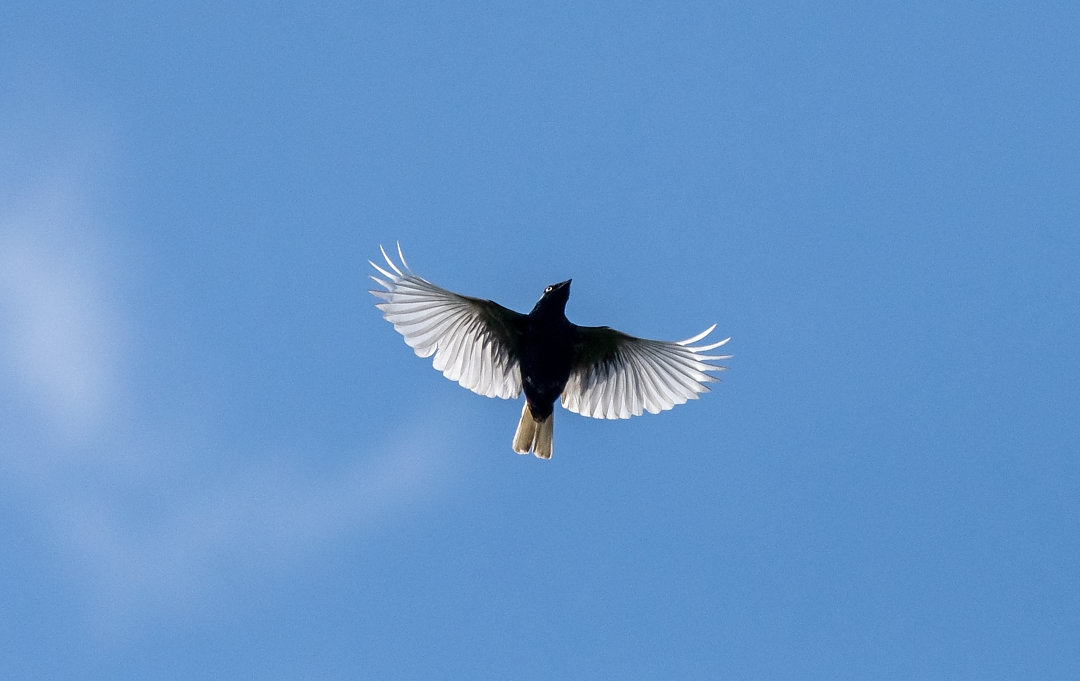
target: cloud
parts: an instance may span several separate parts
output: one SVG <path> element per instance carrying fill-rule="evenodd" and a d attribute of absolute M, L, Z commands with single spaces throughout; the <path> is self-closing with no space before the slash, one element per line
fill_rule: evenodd
<path fill-rule="evenodd" d="M 267 457 L 264 442 L 244 445 L 247 451 L 216 452 L 206 439 L 221 435 L 190 432 L 181 414 L 173 424 L 149 423 L 130 387 L 146 381 L 124 379 L 140 362 L 128 365 L 130 323 L 117 303 L 115 269 L 124 267 L 110 243 L 120 232 L 97 214 L 103 197 L 79 166 L 54 149 L 44 149 L 37 159 L 34 184 L 16 192 L 9 211 L 0 214 L 0 371 L 14 379 L 0 382 L 0 411 L 0 422 L 17 425 L 17 445 L 0 448 L 0 489 L 11 491 L 12 504 L 46 534 L 43 543 L 84 597 L 88 615 L 105 636 L 137 631 L 139 621 L 203 608 L 231 584 L 260 580 L 337 542 L 347 540 L 411 512 L 437 493 L 447 474 L 437 435 L 450 425 L 422 411 L 409 432 L 347 450 L 333 460 L 349 461 L 332 470 L 306 468 L 304 461 L 327 460 L 301 448 Z M 208 460 L 221 461 L 211 473 L 201 468 Z M 33 414 L 33 423 L 27 426 L 23 414 Z"/>
<path fill-rule="evenodd" d="M 432 421 L 400 438 L 377 443 L 370 450 L 353 452 L 348 466 L 317 475 L 295 464 L 276 463 L 238 467 L 226 478 L 204 489 L 184 491 L 173 495 L 165 509 L 149 517 L 129 509 L 103 489 L 93 490 L 81 499 L 54 498 L 50 510 L 60 553 L 74 569 L 73 578 L 83 583 L 96 625 L 105 637 L 125 636 L 142 621 L 203 609 L 235 588 L 235 584 L 271 582 L 308 557 L 355 539 L 420 508 L 436 494 L 448 471 L 435 454 L 438 433 L 448 425 Z M 308 452 L 296 452 L 287 460 L 304 461 Z"/>
<path fill-rule="evenodd" d="M 95 232 L 94 218 L 76 188 L 63 178 L 38 189 L 11 214 L 0 216 L 0 321 L 3 325 L 2 356 L 15 380 L 14 386 L 59 435 L 67 439 L 78 439 L 102 426 L 106 408 L 115 395 L 117 355 L 122 345 L 117 323 L 108 307 L 100 274 L 91 258 L 98 247 L 89 236 Z"/>

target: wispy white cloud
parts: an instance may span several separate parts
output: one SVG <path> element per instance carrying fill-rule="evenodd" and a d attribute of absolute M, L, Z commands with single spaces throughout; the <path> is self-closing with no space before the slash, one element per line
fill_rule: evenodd
<path fill-rule="evenodd" d="M 16 206 L 11 213 L 0 215 L 0 311 L 4 332 L 0 352 L 14 380 L 13 384 L 62 437 L 77 439 L 102 426 L 108 403 L 114 399 L 117 387 L 117 360 L 122 344 L 118 323 L 108 304 L 106 288 L 92 258 L 98 248 L 91 238 L 96 229 L 94 218 L 78 188 L 68 178 L 58 177 Z"/>
<path fill-rule="evenodd" d="M 82 583 L 100 633 L 110 638 L 145 620 L 203 608 L 242 583 L 272 580 L 307 558 L 337 543 L 347 543 L 424 506 L 445 479 L 448 471 L 435 454 L 438 434 L 448 424 L 429 421 L 399 438 L 378 442 L 349 458 L 354 462 L 338 470 L 316 474 L 296 464 L 249 465 L 235 468 L 229 476 L 202 489 L 173 494 L 167 507 L 149 518 L 127 508 L 105 489 L 85 490 L 81 499 L 54 496 L 48 507 L 58 551 L 73 567 L 72 578 Z M 292 461 L 304 461 L 306 452 L 297 452 Z"/>
<path fill-rule="evenodd" d="M 139 380 L 126 381 L 129 321 L 118 304 L 111 268 L 124 265 L 104 244 L 117 235 L 97 214 L 98 189 L 51 148 L 40 156 L 57 163 L 52 172 L 36 170 L 37 183 L 20 191 L 0 220 L 0 372 L 13 378 L 0 383 L 0 403 L 34 414 L 35 426 L 21 428 L 20 447 L 0 447 L 0 489 L 18 489 L 21 507 L 48 534 L 43 542 L 67 569 L 69 578 L 82 590 L 92 620 L 102 625 L 104 633 L 127 630 L 143 619 L 201 607 L 232 583 L 263 579 L 267 568 L 286 567 L 339 540 L 348 539 L 420 506 L 438 490 L 448 472 L 436 455 L 439 432 L 449 425 L 435 417 L 421 418 L 409 432 L 355 448 L 341 469 L 316 471 L 303 467 L 311 452 L 278 453 L 268 465 L 259 449 L 265 443 L 251 443 L 249 452 L 228 452 L 232 467 L 211 477 L 196 469 L 208 456 L 183 451 L 201 435 L 184 431 L 182 424 L 146 423 L 131 389 Z M 0 423 L 20 421 L 18 416 L 0 414 Z M 142 443 L 155 441 L 152 453 Z"/>

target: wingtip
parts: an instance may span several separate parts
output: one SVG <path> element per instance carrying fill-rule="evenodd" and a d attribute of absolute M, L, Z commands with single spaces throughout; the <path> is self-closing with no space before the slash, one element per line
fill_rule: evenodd
<path fill-rule="evenodd" d="M 380 250 L 385 260 L 388 265 L 399 277 L 403 277 L 404 274 L 388 255 L 384 247 L 380 243 Z"/>
<path fill-rule="evenodd" d="M 683 346 L 698 342 L 710 334 L 716 328 L 717 324 L 715 323 L 702 332 L 690 338 L 681 341 L 677 341 L 677 344 Z"/>
<path fill-rule="evenodd" d="M 722 346 L 729 342 L 732 339 L 729 337 L 718 342 L 714 343 L 704 346 L 700 346 L 693 348 L 694 351 L 699 353 L 702 352 L 706 352 Z"/>
<path fill-rule="evenodd" d="M 398 281 L 400 274 L 396 276 L 380 266 L 369 260 L 369 264 L 383 276 L 392 281 Z M 388 289 L 393 288 L 373 275 L 368 275 L 373 279 Z"/>

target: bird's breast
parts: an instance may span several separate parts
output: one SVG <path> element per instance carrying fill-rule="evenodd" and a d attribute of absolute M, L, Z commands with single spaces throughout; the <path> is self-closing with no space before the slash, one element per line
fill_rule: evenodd
<path fill-rule="evenodd" d="M 520 365 L 523 388 L 530 402 L 551 402 L 561 394 L 568 380 L 572 365 L 574 353 L 573 326 L 555 323 L 551 324 L 537 323 L 532 325 L 525 337 L 521 348 Z"/>

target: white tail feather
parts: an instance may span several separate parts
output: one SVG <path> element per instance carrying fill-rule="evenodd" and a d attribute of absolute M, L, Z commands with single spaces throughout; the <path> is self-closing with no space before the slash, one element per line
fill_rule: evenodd
<path fill-rule="evenodd" d="M 537 422 L 533 419 L 526 402 L 523 406 L 522 414 L 513 441 L 513 450 L 519 454 L 529 454 L 535 437 Z"/>
<path fill-rule="evenodd" d="M 539 422 L 533 446 L 534 455 L 542 459 L 550 459 L 553 451 L 553 423 L 554 417 L 553 413 L 544 420 Z"/>
<path fill-rule="evenodd" d="M 551 458 L 553 447 L 553 414 L 542 421 L 538 421 L 533 417 L 527 403 L 523 407 L 522 413 L 513 442 L 513 450 L 520 454 L 527 454 L 531 451 L 539 458 L 547 459 Z"/>

